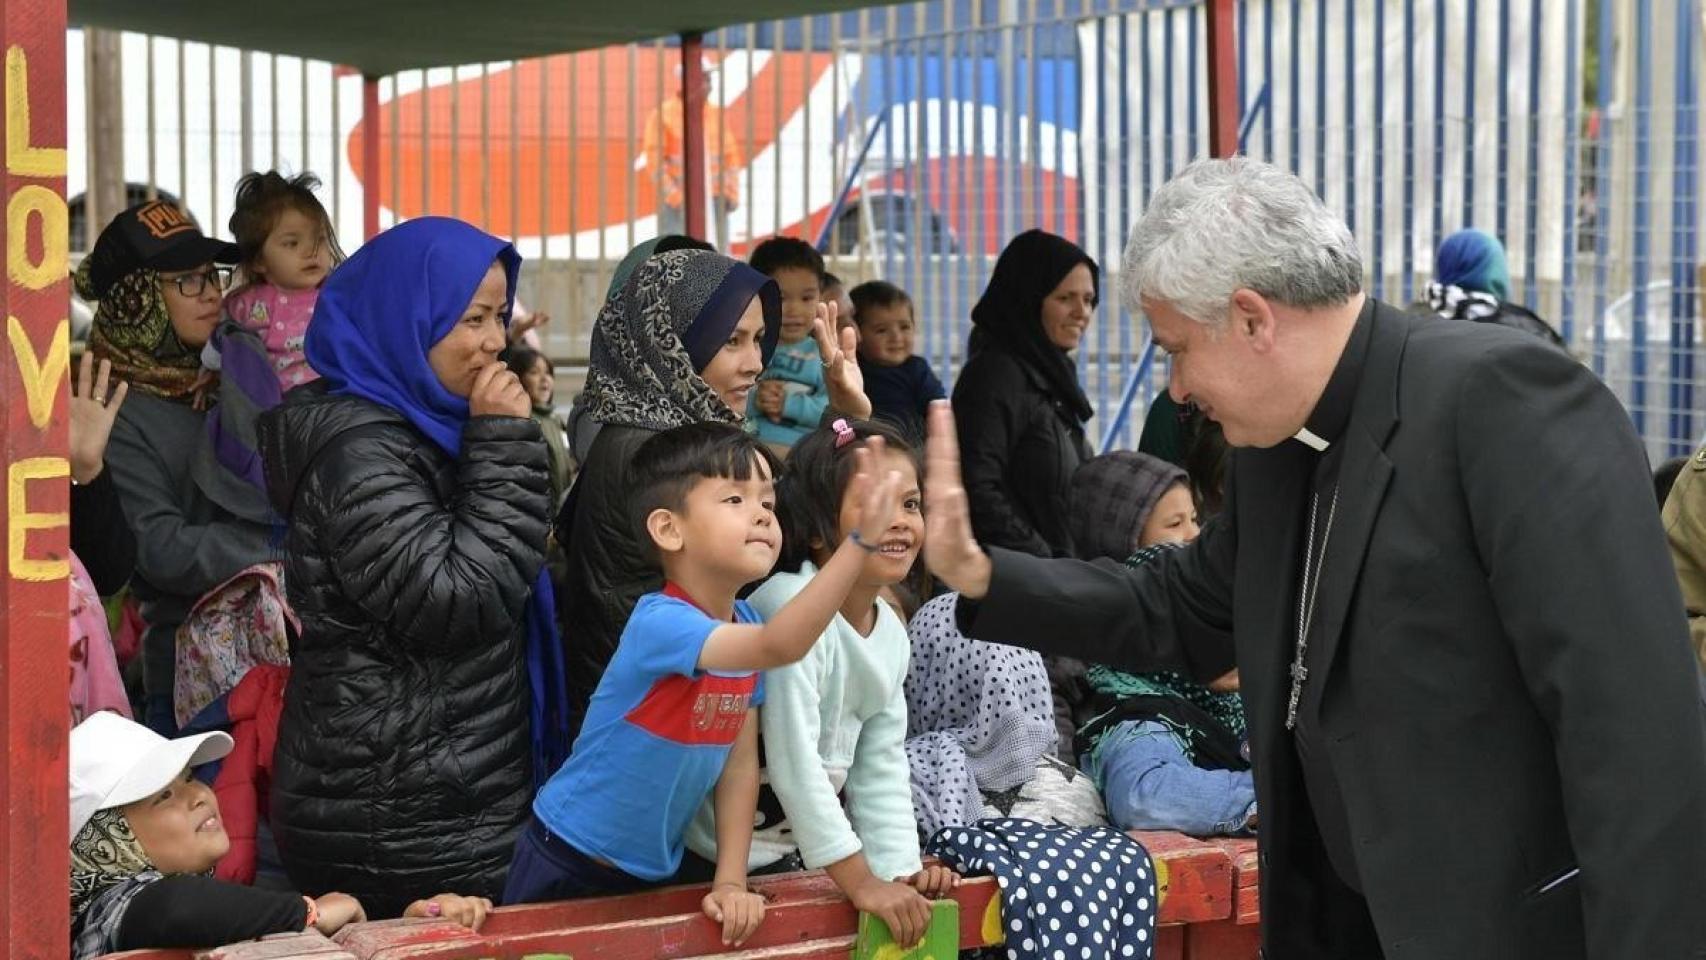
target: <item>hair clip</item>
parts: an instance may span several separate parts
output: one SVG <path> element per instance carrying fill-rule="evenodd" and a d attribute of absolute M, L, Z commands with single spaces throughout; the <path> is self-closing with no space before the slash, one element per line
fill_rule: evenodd
<path fill-rule="evenodd" d="M 845 418 L 838 418 L 832 422 L 831 427 L 836 432 L 835 448 L 839 449 L 850 443 L 854 442 L 857 438 L 856 434 Z"/>

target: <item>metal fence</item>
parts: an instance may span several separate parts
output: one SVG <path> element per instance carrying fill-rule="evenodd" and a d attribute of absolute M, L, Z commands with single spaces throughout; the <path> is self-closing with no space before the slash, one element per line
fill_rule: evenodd
<path fill-rule="evenodd" d="M 1355 228 L 1376 295 L 1401 304 L 1417 300 L 1439 239 L 1465 225 L 1502 236 L 1510 252 L 1514 297 L 1552 322 L 1622 397 L 1655 457 L 1683 452 L 1698 439 L 1700 313 L 1698 124 L 1702 25 L 1698 5 L 1632 0 L 1242 0 L 1236 8 L 1242 150 L 1299 172 Z M 844 14 L 731 28 L 707 35 L 709 197 L 712 238 L 737 254 L 776 232 L 817 240 L 846 279 L 887 278 L 911 290 L 921 318 L 921 350 L 949 382 L 962 360 L 971 309 L 1006 238 L 1035 225 L 1079 240 L 1102 262 L 1112 292 L 1123 238 L 1156 185 L 1208 147 L 1206 28 L 1201 4 L 1176 0 L 933 0 Z M 384 225 L 424 213 L 456 215 L 515 239 L 527 259 L 522 298 L 560 318 L 547 329 L 550 352 L 571 363 L 581 357 L 614 260 L 668 223 L 666 105 L 677 85 L 680 51 L 672 39 L 532 60 L 409 72 L 380 80 L 381 108 L 373 131 L 362 121 L 360 80 L 320 63 L 131 35 L 123 39 L 123 159 L 89 155 L 79 33 L 71 34 L 71 193 L 81 192 L 87 170 L 120 167 L 137 192 L 166 191 L 221 233 L 237 177 L 251 167 L 316 170 L 346 248 L 360 235 L 363 191 L 378 190 Z M 1166 370 L 1148 365 L 1144 328 L 1109 295 L 1078 359 L 1101 438 L 1129 447 Z M 380 177 L 364 184 L 353 162 L 366 135 L 380 137 Z"/>

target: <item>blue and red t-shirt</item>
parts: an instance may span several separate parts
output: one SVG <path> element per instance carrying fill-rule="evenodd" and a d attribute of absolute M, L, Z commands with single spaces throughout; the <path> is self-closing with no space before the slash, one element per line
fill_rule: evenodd
<path fill-rule="evenodd" d="M 540 791 L 533 804 L 534 813 L 551 832 L 584 854 L 609 863 L 637 878 L 654 881 L 672 878 L 680 869 L 686 826 L 714 788 L 749 708 L 763 702 L 761 673 L 728 674 L 698 670 L 700 652 L 710 633 L 726 623 L 710 616 L 673 584 L 639 599 L 592 700 L 570 757 Z M 735 623 L 760 623 L 762 618 L 743 601 L 735 602 Z"/>

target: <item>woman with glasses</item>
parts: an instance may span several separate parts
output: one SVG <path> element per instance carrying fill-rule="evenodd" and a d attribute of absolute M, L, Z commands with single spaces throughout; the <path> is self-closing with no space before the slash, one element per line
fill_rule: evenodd
<path fill-rule="evenodd" d="M 131 386 L 113 426 L 106 459 L 137 543 L 135 576 L 130 580 L 147 625 L 142 648 L 146 722 L 165 736 L 174 732 L 175 635 L 197 600 L 239 572 L 257 564 L 281 559 L 274 515 L 260 486 L 233 466 L 231 443 L 253 437 L 253 410 L 222 410 L 219 374 L 205 368 L 201 356 L 220 323 L 222 294 L 238 247 L 204 236 L 183 211 L 168 202 L 154 201 L 126 209 L 107 226 L 74 276 L 78 295 L 98 304 L 88 347 L 97 359 L 111 361 L 113 377 Z"/>

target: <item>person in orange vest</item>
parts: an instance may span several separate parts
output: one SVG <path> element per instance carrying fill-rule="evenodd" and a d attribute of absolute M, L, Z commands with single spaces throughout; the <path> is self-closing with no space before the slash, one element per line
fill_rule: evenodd
<path fill-rule="evenodd" d="M 645 168 L 662 177 L 659 198 L 659 235 L 685 232 L 685 103 L 679 91 L 663 101 L 647 119 L 643 139 Z M 704 128 L 707 144 L 707 163 L 715 229 L 719 244 L 726 247 L 728 238 L 728 215 L 739 207 L 740 194 L 739 175 L 744 159 L 732 129 L 724 122 L 721 108 L 709 102 L 710 79 L 708 73 L 702 73 L 695 89 L 691 91 L 694 100 L 703 102 Z M 678 66 L 676 73 L 678 91 L 681 86 L 682 72 Z"/>

